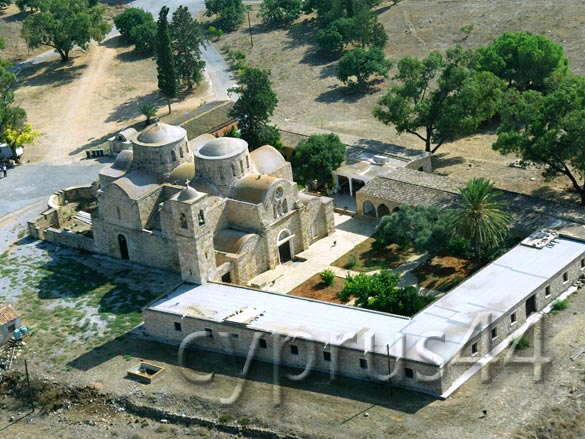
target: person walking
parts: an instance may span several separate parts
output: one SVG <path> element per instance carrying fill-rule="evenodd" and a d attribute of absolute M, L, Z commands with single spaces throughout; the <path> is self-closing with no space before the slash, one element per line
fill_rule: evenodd
<path fill-rule="evenodd" d="M 7 176 L 7 167 L 5 163 L 4 164 L 3 162 L 2 167 L 3 178 L 6 178 Z"/>

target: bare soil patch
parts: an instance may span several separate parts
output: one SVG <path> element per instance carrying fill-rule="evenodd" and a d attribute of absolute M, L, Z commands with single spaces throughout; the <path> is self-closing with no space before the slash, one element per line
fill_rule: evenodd
<path fill-rule="evenodd" d="M 475 270 L 474 263 L 468 260 L 449 256 L 435 256 L 413 270 L 412 273 L 417 277 L 419 287 L 436 290 L 442 292 L 447 292 L 456 286 L 472 274 Z"/>
<path fill-rule="evenodd" d="M 313 276 L 288 293 L 290 295 L 307 298 L 328 302 L 341 304 L 342 303 L 338 297 L 338 293 L 343 289 L 344 279 L 340 277 L 335 277 L 336 283 L 331 286 L 327 286 L 322 282 L 319 274 Z"/>
<path fill-rule="evenodd" d="M 397 244 L 392 244 L 382 249 L 376 249 L 372 248 L 372 243 L 375 242 L 375 238 L 369 238 L 359 244 L 353 249 L 332 263 L 331 265 L 341 268 L 362 272 L 368 272 L 383 269 L 390 269 L 395 268 L 406 262 L 408 258 L 414 255 L 413 250 L 402 250 Z"/>

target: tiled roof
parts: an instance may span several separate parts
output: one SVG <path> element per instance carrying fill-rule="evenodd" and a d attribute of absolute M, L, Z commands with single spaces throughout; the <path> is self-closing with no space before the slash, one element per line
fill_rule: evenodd
<path fill-rule="evenodd" d="M 20 317 L 20 316 L 16 310 L 11 306 L 13 305 L 4 305 L 0 306 L 0 325 L 3 325 L 8 323 Z"/>

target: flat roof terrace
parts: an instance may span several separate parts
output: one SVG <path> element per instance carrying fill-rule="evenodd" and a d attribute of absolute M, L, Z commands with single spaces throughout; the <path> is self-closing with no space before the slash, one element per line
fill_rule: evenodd
<path fill-rule="evenodd" d="M 412 318 L 398 316 L 352 307 L 229 285 L 211 283 L 197 286 L 184 284 L 151 305 L 149 310 L 216 322 L 230 324 L 235 313 L 244 310 L 247 318 L 240 322 L 252 330 L 294 336 L 327 344 L 336 344 L 335 337 L 355 333 L 357 339 L 343 344 L 347 349 L 368 350 L 386 356 L 386 346 L 390 346 L 390 355 L 424 363 L 441 366 L 453 358 L 468 340 L 471 326 L 478 315 L 488 312 L 492 314 L 492 322 L 515 307 L 585 253 L 585 242 L 560 237 L 555 239 L 553 245 L 539 249 L 520 244 L 484 268 Z M 445 342 L 432 339 L 427 340 L 426 348 L 433 352 L 435 356 L 421 356 L 416 344 L 437 332 L 445 334 Z M 375 343 L 369 348 L 365 346 L 364 337 L 366 333 L 375 334 Z"/>

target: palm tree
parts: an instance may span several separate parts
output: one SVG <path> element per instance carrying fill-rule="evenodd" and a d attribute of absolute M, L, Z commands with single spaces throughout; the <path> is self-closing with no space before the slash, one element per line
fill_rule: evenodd
<path fill-rule="evenodd" d="M 467 182 L 466 187 L 459 189 L 459 198 L 451 215 L 451 220 L 456 232 L 470 241 L 471 246 L 474 250 L 476 258 L 476 265 L 479 269 L 481 250 L 483 246 L 492 247 L 496 245 L 506 237 L 509 229 L 510 215 L 502 209 L 508 204 L 497 199 L 502 193 L 494 189 L 492 183 L 482 178 L 474 178 Z"/>
<path fill-rule="evenodd" d="M 155 105 L 151 103 L 147 103 L 139 106 L 139 109 L 142 114 L 143 115 L 147 118 L 146 121 L 146 126 L 150 125 L 153 119 L 156 120 L 157 116 L 157 109 Z"/>

